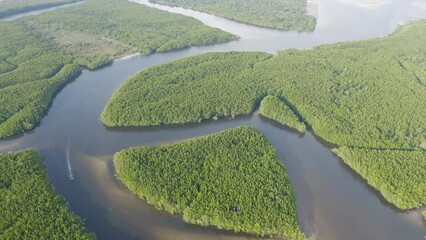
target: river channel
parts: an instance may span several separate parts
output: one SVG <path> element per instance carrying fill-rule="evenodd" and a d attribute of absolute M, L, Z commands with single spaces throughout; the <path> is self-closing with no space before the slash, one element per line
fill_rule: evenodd
<path fill-rule="evenodd" d="M 316 4 L 317 25 L 315 31 L 308 33 L 288 32 L 256 27 L 185 9 L 150 4 L 146 1 L 136 1 L 160 9 L 197 18 L 206 24 L 241 36 L 240 40 L 228 43 L 202 47 L 194 47 L 179 51 L 141 56 L 135 56 L 115 61 L 110 65 L 95 71 L 84 70 L 82 75 L 68 85 L 56 96 L 50 110 L 36 129 L 16 137 L 0 141 L 0 152 L 4 152 L 33 148 L 41 153 L 49 176 L 57 192 L 65 198 L 73 211 L 84 219 L 88 229 L 102 239 L 256 239 L 255 236 L 240 234 L 208 227 L 201 227 L 185 223 L 180 216 L 174 216 L 157 210 L 132 194 L 115 178 L 112 161 L 114 152 L 133 146 L 152 146 L 180 141 L 247 124 L 259 129 L 276 148 L 280 158 L 286 165 L 295 190 L 300 223 L 303 232 L 311 239 L 335 240 L 384 239 L 423 240 L 426 234 L 426 226 L 417 211 L 402 212 L 389 205 L 360 177 L 330 151 L 333 146 L 323 141 L 310 132 L 301 135 L 296 132 L 254 114 L 193 124 L 137 128 L 106 128 L 99 120 L 102 110 L 113 93 L 128 77 L 148 67 L 190 56 L 213 51 L 263 51 L 275 54 L 280 50 L 291 48 L 308 49 L 322 44 L 382 37 L 394 31 L 399 24 L 426 17 L 426 2 L 421 0 L 319 0 Z M 69 161 L 75 180 L 69 180 L 67 157 L 68 142 L 69 146 Z"/>

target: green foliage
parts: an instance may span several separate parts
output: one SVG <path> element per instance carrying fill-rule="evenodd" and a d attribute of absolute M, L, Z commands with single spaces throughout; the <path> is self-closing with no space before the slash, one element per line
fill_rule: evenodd
<path fill-rule="evenodd" d="M 80 1 L 78 0 L 4 0 L 0 1 L 0 18 L 2 18 L 13 15 L 46 8 L 58 6 L 75 2 Z"/>
<path fill-rule="evenodd" d="M 44 170 L 40 157 L 37 152 L 30 150 L 25 150 L 20 152 L 4 154 L 0 154 L 0 239 L 95 239 L 95 236 L 86 232 L 82 220 L 71 212 L 62 198 L 55 194 Z"/>
<path fill-rule="evenodd" d="M 117 90 L 103 112 L 102 117 L 103 123 L 109 126 L 141 126 L 177 123 L 196 122 L 206 119 L 252 112 L 266 93 L 266 91 L 259 88 L 259 81 L 253 80 L 251 76 L 253 67 L 258 63 L 272 57 L 268 54 L 262 53 L 242 53 L 231 52 L 227 53 L 211 53 L 184 59 L 168 64 L 153 67 L 131 78 Z"/>
<path fill-rule="evenodd" d="M 385 148 L 426 149 L 426 129 L 424 123 L 426 116 L 426 88 L 424 74 L 426 63 L 426 21 L 420 21 L 405 26 L 389 37 L 351 43 L 342 43 L 322 46 L 313 50 L 287 50 L 272 58 L 258 53 L 210 53 L 151 68 L 132 77 L 116 92 L 104 111 L 102 119 L 105 124 L 111 126 L 157 125 L 163 123 L 176 123 L 191 122 L 215 116 L 247 113 L 253 110 L 263 96 L 270 95 L 282 98 L 312 127 L 316 134 L 328 141 L 344 146 L 368 148 Z"/>
<path fill-rule="evenodd" d="M 426 151 L 383 150 L 357 149 L 345 147 L 333 150 L 344 160 L 344 162 L 359 173 L 362 177 L 366 179 L 370 185 L 379 190 L 385 199 L 396 206 L 401 209 L 408 209 L 420 207 L 426 204 Z"/>
<path fill-rule="evenodd" d="M 69 81 L 70 81 L 80 74 L 80 67 L 70 64 L 63 67 L 58 74 L 51 78 L 47 79 L 14 85 L 9 87 L 0 89 L 0 136 L 2 138 L 11 136 L 23 131 L 33 129 L 47 111 L 51 103 L 56 92 L 61 88 Z"/>
<path fill-rule="evenodd" d="M 223 31 L 206 26 L 201 22 L 192 18 L 159 10 L 125 0 L 90 0 L 79 5 L 49 12 L 34 17 L 26 18 L 20 21 L 49 37 L 63 49 L 77 57 L 82 65 L 91 68 L 95 68 L 108 63 L 113 59 L 136 52 L 140 52 L 146 54 L 170 51 L 190 47 L 225 42 L 236 39 L 237 37 Z"/>
<path fill-rule="evenodd" d="M 292 103 L 317 134 L 326 140 L 344 146 L 371 148 L 398 148 L 417 149 L 426 144 L 426 130 L 424 122 L 426 118 L 426 94 L 425 75 L 420 74 L 426 68 L 426 34 L 426 21 L 420 21 L 407 25 L 388 37 L 350 43 L 343 43 L 322 46 L 313 50 L 304 51 L 290 50 L 282 52 L 276 57 L 267 62 L 256 66 L 270 79 L 276 79 L 271 88 Z"/>
<path fill-rule="evenodd" d="M 201 45 L 232 40 L 237 37 L 222 31 L 208 27 L 195 19 L 165 12 L 123 0 L 89 0 L 84 4 L 50 12 L 37 16 L 29 17 L 12 22 L 0 22 L 0 90 L 0 138 L 8 137 L 33 128 L 41 119 L 47 111 L 56 92 L 68 82 L 76 77 L 80 72 L 79 65 L 93 69 L 109 63 L 114 59 L 123 55 L 136 52 L 151 53 L 155 51 L 168 51 L 196 45 Z M 55 2 L 46 0 L 12 2 L 7 0 L 0 3 L 1 6 L 49 3 Z"/>
<path fill-rule="evenodd" d="M 194 9 L 200 11 L 206 12 L 233 20 L 259 26 L 284 30 L 305 31 L 310 31 L 314 30 L 316 21 L 313 16 L 308 15 L 307 10 L 307 0 L 270 0 L 266 1 L 256 0 L 176 0 L 149 0 L 152 2 Z"/>
<path fill-rule="evenodd" d="M 375 170 L 365 170 L 363 163 L 349 165 L 358 171 L 392 203 L 403 209 L 417 207 L 425 203 L 425 176 L 424 151 L 426 147 L 426 129 L 424 123 L 426 116 L 426 44 L 426 21 L 422 20 L 404 26 L 388 37 L 357 42 L 326 45 L 310 50 L 287 50 L 272 58 L 268 55 L 259 53 L 210 53 L 185 59 L 148 69 L 130 78 L 114 95 L 102 114 L 102 119 L 105 124 L 111 126 L 131 126 L 189 122 L 226 115 L 247 113 L 253 111 L 263 97 L 270 95 L 283 99 L 293 112 L 310 125 L 317 135 L 332 143 L 353 148 L 372 149 L 402 149 L 394 152 L 370 150 L 379 159 L 393 158 L 391 165 L 377 165 Z M 285 110 L 280 110 L 273 114 L 285 114 Z M 397 178 L 391 179 L 394 172 L 398 174 Z M 367 156 L 365 164 L 370 163 Z"/>
<path fill-rule="evenodd" d="M 80 72 L 80 68 L 72 63 L 72 59 L 70 55 L 58 51 L 50 46 L 35 33 L 15 23 L 0 23 L 0 31 L 5 34 L 0 35 L 0 59 L 9 66 L 0 74 L 0 138 L 8 137 L 23 131 L 31 129 L 37 124 L 48 109 L 55 93 L 69 81 L 75 78 Z"/>
<path fill-rule="evenodd" d="M 284 165 L 278 158 L 274 149 L 260 132 L 253 128 L 247 127 L 240 127 L 211 135 L 175 144 L 155 147 L 149 147 L 131 148 L 117 153 L 114 158 L 117 175 L 130 190 L 157 207 L 172 213 L 182 213 L 185 221 L 205 226 L 212 225 L 220 228 L 264 235 L 280 235 L 295 239 L 304 239 L 303 235 L 299 229 L 296 213 L 296 208 L 294 194 Z"/>
<path fill-rule="evenodd" d="M 306 130 L 306 127 L 304 123 L 300 121 L 298 117 L 289 107 L 286 103 L 281 100 L 277 97 L 273 96 L 266 96 L 262 101 L 259 110 L 259 114 L 260 114 L 266 117 L 274 120 L 282 124 L 296 129 L 303 134 Z"/>
<path fill-rule="evenodd" d="M 426 211 L 423 211 L 422 214 L 425 220 L 426 220 Z"/>

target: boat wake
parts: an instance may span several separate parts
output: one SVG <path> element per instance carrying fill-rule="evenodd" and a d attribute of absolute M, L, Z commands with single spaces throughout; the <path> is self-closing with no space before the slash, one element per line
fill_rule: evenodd
<path fill-rule="evenodd" d="M 73 181 L 75 179 L 74 176 L 72 169 L 71 163 L 70 160 L 70 139 L 68 139 L 68 143 L 66 153 L 67 168 L 69 177 L 70 180 Z"/>

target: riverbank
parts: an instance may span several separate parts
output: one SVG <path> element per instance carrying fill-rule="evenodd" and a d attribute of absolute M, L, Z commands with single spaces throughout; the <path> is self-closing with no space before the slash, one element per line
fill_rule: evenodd
<path fill-rule="evenodd" d="M 388 204 L 357 175 L 330 151 L 331 146 L 323 142 L 309 131 L 302 135 L 256 115 L 238 116 L 234 120 L 206 121 L 200 124 L 123 129 L 107 129 L 98 121 L 102 110 L 114 91 L 130 76 L 149 67 L 212 51 L 262 51 L 272 53 L 289 48 L 308 49 L 325 43 L 351 41 L 388 35 L 396 28 L 397 23 L 423 17 L 406 1 L 399 1 L 382 9 L 356 9 L 333 0 L 321 0 L 317 28 L 312 34 L 276 31 L 236 23 L 209 15 L 201 14 L 185 10 L 180 13 L 193 16 L 202 21 L 241 36 L 240 40 L 224 44 L 190 48 L 180 51 L 141 56 L 121 61 L 115 61 L 110 65 L 96 71 L 83 70 L 82 74 L 58 94 L 47 115 L 43 118 L 39 127 L 19 137 L 0 141 L 0 150 L 4 152 L 32 147 L 40 151 L 56 192 L 65 197 L 72 210 L 84 219 L 89 230 L 96 233 L 100 239 L 132 239 L 136 238 L 151 239 L 219 239 L 243 240 L 259 238 L 184 223 L 180 217 L 161 212 L 141 201 L 116 180 L 112 162 L 114 152 L 134 146 L 153 146 L 177 142 L 244 125 L 254 126 L 261 131 L 276 149 L 279 157 L 286 164 L 291 182 L 294 188 L 302 231 L 309 237 L 323 240 L 392 239 L 422 239 L 426 233 L 424 224 L 419 215 L 399 211 Z M 70 181 L 67 172 L 65 151 L 68 137 L 73 144 L 70 155 L 75 181 Z"/>

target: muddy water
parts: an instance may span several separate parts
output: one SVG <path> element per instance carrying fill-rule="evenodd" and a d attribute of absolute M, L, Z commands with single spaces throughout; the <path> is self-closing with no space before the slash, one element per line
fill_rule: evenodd
<path fill-rule="evenodd" d="M 177 216 L 158 211 L 132 195 L 115 179 L 112 158 L 114 153 L 129 146 L 155 145 L 175 142 L 242 125 L 254 126 L 262 132 L 277 149 L 279 156 L 286 164 L 295 190 L 301 227 L 309 238 L 330 240 L 337 239 L 424 239 L 426 228 L 417 212 L 401 212 L 391 207 L 357 175 L 332 154 L 329 146 L 309 132 L 303 135 L 297 133 L 254 114 L 216 121 L 206 121 L 200 124 L 192 124 L 143 128 L 108 129 L 99 122 L 100 113 L 113 92 L 132 74 L 151 66 L 211 51 L 223 51 L 238 50 L 275 52 L 288 48 L 311 48 L 320 44 L 384 36 L 394 30 L 398 24 L 410 20 L 426 17 L 426 9 L 421 1 L 398 1 L 382 0 L 366 1 L 320 0 L 318 10 L 318 26 L 312 33 L 285 32 L 255 27 L 180 8 L 156 7 L 194 17 L 209 25 L 240 35 L 241 40 L 230 43 L 205 47 L 197 47 L 175 52 L 133 57 L 115 62 L 111 65 L 96 71 L 86 71 L 57 95 L 49 112 L 36 130 L 11 139 L 0 141 L 0 151 L 4 152 L 32 147 L 40 151 L 49 175 L 57 192 L 65 197 L 73 211 L 84 218 L 89 229 L 97 234 L 100 239 L 251 239 L 256 237 L 186 224 Z M 66 156 L 69 141 L 70 143 L 70 163 L 75 179 L 70 182 Z"/>

